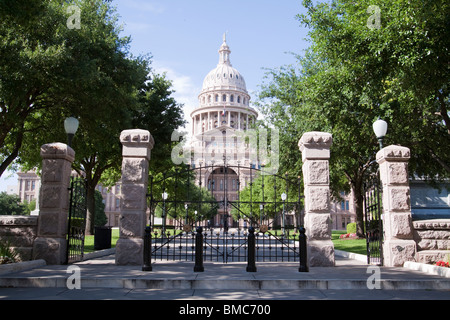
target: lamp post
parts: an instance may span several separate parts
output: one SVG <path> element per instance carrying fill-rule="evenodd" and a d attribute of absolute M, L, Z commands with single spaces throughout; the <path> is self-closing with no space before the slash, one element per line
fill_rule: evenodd
<path fill-rule="evenodd" d="M 373 130 L 377 138 L 381 149 L 383 148 L 383 140 L 386 135 L 388 126 L 386 122 L 387 121 L 381 120 L 379 117 L 373 124 Z"/>
<path fill-rule="evenodd" d="M 260 204 L 260 226 L 262 225 L 263 217 L 263 211 L 264 207 L 263 204 Z"/>
<path fill-rule="evenodd" d="M 283 204 L 282 221 L 282 233 L 284 237 L 285 234 L 285 201 L 287 197 L 286 193 L 282 193 L 281 196 L 282 202 L 283 200 Z"/>
<path fill-rule="evenodd" d="M 163 222 L 162 231 L 163 237 L 165 236 L 166 226 L 166 210 L 165 201 L 167 200 L 168 196 L 169 195 L 165 192 L 162 193 L 163 203 L 163 215 L 162 224 Z"/>
<path fill-rule="evenodd" d="M 79 125 L 79 121 L 76 118 L 72 117 L 67 117 L 64 122 L 64 126 L 66 133 L 68 137 L 68 145 L 70 148 L 72 144 L 72 140 L 77 130 Z"/>
<path fill-rule="evenodd" d="M 196 209 L 194 213 L 195 215 L 195 224 L 194 224 L 196 228 L 197 226 L 197 213 L 198 213 Z"/>

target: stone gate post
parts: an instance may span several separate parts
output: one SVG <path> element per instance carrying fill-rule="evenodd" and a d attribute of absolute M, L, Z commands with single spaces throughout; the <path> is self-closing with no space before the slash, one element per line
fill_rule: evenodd
<path fill-rule="evenodd" d="M 392 267 L 397 266 L 403 266 L 404 261 L 414 261 L 416 252 L 416 244 L 413 238 L 413 229 L 410 205 L 410 192 L 408 174 L 408 161 L 410 157 L 410 150 L 405 147 L 392 145 L 382 149 L 377 153 L 376 157 L 380 170 L 380 177 L 383 189 L 383 224 L 384 238 L 383 249 L 384 265 Z"/>
<path fill-rule="evenodd" d="M 330 190 L 329 185 L 329 167 L 330 149 L 332 142 L 332 135 L 329 133 L 317 132 L 307 132 L 301 138 L 299 142 L 299 147 L 302 154 L 305 203 L 305 226 L 307 238 L 308 254 L 308 266 L 334 266 L 335 262 L 334 250 L 334 246 L 331 240 Z"/>
<path fill-rule="evenodd" d="M 40 207 L 40 212 L 38 220 L 37 235 L 33 245 L 33 259 L 44 259 L 47 263 L 52 265 L 65 263 L 67 246 L 67 239 L 66 241 L 69 205 L 69 191 L 71 171 L 71 166 L 75 156 L 74 150 L 65 144 L 61 143 L 52 143 L 41 146 L 42 168 L 41 183 L 39 199 Z"/>
<path fill-rule="evenodd" d="M 121 210 L 119 226 L 120 230 L 120 236 L 116 246 L 116 265 L 143 265 L 143 255 L 144 235 L 146 224 L 146 215 L 147 203 L 146 198 L 148 182 L 148 166 L 152 149 L 154 144 L 154 140 L 149 131 L 137 129 L 123 131 L 120 136 L 120 140 L 123 146 L 122 153 L 123 158 L 122 165 Z"/>

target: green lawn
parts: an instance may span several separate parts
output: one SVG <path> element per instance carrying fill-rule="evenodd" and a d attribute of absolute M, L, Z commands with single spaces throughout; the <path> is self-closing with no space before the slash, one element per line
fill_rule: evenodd
<path fill-rule="evenodd" d="M 84 251 L 86 253 L 95 251 L 94 248 L 94 236 L 92 235 L 90 236 L 85 236 Z M 115 247 L 116 243 L 119 238 L 119 229 L 112 229 L 111 240 L 111 247 Z"/>
<path fill-rule="evenodd" d="M 339 239 L 339 235 L 347 233 L 344 231 L 332 231 L 332 240 L 334 244 L 335 249 L 365 255 L 366 253 L 366 243 L 365 239 L 344 239 L 346 240 Z M 85 252 L 94 252 L 94 236 L 85 236 Z M 114 248 L 119 237 L 119 229 L 112 229 L 112 242 L 111 246 Z M 277 234 L 282 232 L 277 230 Z"/>
<path fill-rule="evenodd" d="M 339 236 L 346 233 L 346 231 L 333 231 L 332 234 L 332 241 L 334 244 L 335 249 L 343 251 L 349 252 L 366 255 L 367 254 L 366 247 L 366 240 L 364 239 L 340 239 Z"/>

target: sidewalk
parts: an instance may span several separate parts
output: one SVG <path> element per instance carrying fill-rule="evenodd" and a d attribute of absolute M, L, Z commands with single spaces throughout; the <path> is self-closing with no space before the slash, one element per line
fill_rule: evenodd
<path fill-rule="evenodd" d="M 331 268 L 319 267 L 311 268 L 309 273 L 298 273 L 298 263 L 257 263 L 257 272 L 253 273 L 246 272 L 246 263 L 204 263 L 205 272 L 193 272 L 194 262 L 179 262 L 153 261 L 153 271 L 147 272 L 142 271 L 140 266 L 115 266 L 114 254 L 77 263 L 71 266 L 41 266 L 28 270 L 0 275 L 0 299 L 31 300 L 35 299 L 56 300 L 99 300 L 103 299 L 126 300 L 175 300 L 179 299 L 198 300 L 316 300 L 320 299 L 331 300 L 393 300 L 397 299 L 450 300 L 450 279 L 405 268 L 393 268 L 368 266 L 357 260 L 336 256 L 336 266 Z M 68 289 L 68 278 L 77 276 L 73 270 L 79 272 L 81 289 Z M 371 281 L 378 276 L 379 281 Z"/>

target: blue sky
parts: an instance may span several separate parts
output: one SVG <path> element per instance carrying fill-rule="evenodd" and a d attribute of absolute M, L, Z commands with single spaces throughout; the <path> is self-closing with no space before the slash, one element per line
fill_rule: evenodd
<path fill-rule="evenodd" d="M 222 34 L 227 31 L 227 42 L 230 47 L 232 64 L 245 78 L 248 90 L 253 100 L 262 83 L 265 72 L 264 68 L 275 68 L 296 62 L 290 51 L 300 54 L 310 45 L 306 42 L 307 31 L 294 16 L 305 11 L 300 0 L 283 0 L 279 1 L 257 0 L 114 0 L 119 20 L 124 29 L 122 34 L 131 36 L 132 40 L 130 50 L 134 55 L 151 54 L 154 69 L 158 72 L 166 72 L 168 78 L 173 81 L 174 95 L 178 102 L 183 103 L 186 117 L 197 105 L 197 97 L 201 89 L 204 77 L 218 64 L 218 50 L 222 42 Z M 6 186 L 15 184 L 17 180 L 14 176 L 10 178 L 11 173 L 6 172 L 0 179 L 0 192 L 6 190 Z M 190 133 L 188 124 L 186 130 Z"/>
<path fill-rule="evenodd" d="M 131 50 L 133 54 L 151 53 L 154 69 L 159 72 L 166 72 L 176 91 L 174 95 L 179 103 L 184 103 L 186 117 L 197 105 L 197 100 L 204 78 L 218 63 L 218 50 L 222 42 L 222 34 L 227 31 L 227 42 L 231 50 L 231 63 L 245 77 L 248 92 L 255 98 L 255 93 L 262 83 L 265 72 L 264 68 L 274 68 L 295 62 L 295 58 L 289 52 L 301 53 L 309 45 L 305 39 L 308 31 L 301 26 L 295 16 L 304 11 L 300 0 L 269 1 L 265 0 L 229 0 L 225 1 L 213 0 L 154 0 L 150 1 L 140 0 L 115 1 L 114 2 L 124 28 L 123 34 L 132 36 Z"/>

